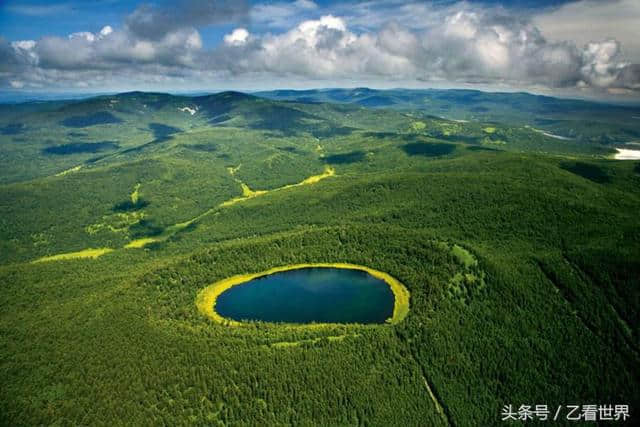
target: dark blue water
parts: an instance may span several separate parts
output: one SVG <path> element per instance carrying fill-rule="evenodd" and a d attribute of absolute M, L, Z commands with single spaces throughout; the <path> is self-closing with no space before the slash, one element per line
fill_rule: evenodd
<path fill-rule="evenodd" d="M 394 297 L 389 286 L 385 282 L 359 270 L 332 268 L 305 268 L 276 273 L 258 278 L 233 287 L 221 294 L 217 299 L 215 309 L 221 316 L 235 320 L 257 320 L 271 322 L 306 323 L 382 323 L 393 315 Z"/>

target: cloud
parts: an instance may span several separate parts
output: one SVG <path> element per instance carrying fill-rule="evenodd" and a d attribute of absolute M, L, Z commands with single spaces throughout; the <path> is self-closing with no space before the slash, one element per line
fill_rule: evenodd
<path fill-rule="evenodd" d="M 105 26 L 98 32 L 77 32 L 65 37 L 44 37 L 38 40 L 0 41 L 0 81 L 7 87 L 18 81 L 25 87 L 78 86 L 105 87 L 116 82 L 127 82 L 130 87 L 147 84 L 209 87 L 236 81 L 278 81 L 291 85 L 301 82 L 314 82 L 315 86 L 339 81 L 382 82 L 399 86 L 419 82 L 461 84 L 504 85 L 521 89 L 544 87 L 638 95 L 640 88 L 640 66 L 623 58 L 623 44 L 613 38 L 605 38 L 582 44 L 547 38 L 531 18 L 507 9 L 467 3 L 445 4 L 404 4 L 391 0 L 381 6 L 375 2 L 358 2 L 346 16 L 327 14 L 295 21 L 299 16 L 317 15 L 321 7 L 308 0 L 286 3 L 258 4 L 251 10 L 251 18 L 260 20 L 257 25 L 242 25 L 225 35 L 218 46 L 206 50 L 197 27 L 234 19 L 241 24 L 247 13 L 246 6 L 235 2 L 190 0 L 178 12 L 151 6 L 139 6 L 120 27 Z M 274 33 L 259 30 L 265 25 L 276 27 L 287 22 L 286 30 Z M 371 21 L 363 21 L 368 12 Z"/>
<path fill-rule="evenodd" d="M 248 31 L 243 28 L 236 28 L 232 33 L 225 35 L 223 39 L 225 43 L 232 46 L 235 45 L 242 45 L 246 43 L 248 39 L 249 35 Z"/>
<path fill-rule="evenodd" d="M 113 33 L 113 29 L 111 26 L 107 25 L 100 30 L 99 34 L 101 37 L 105 37 L 112 33 Z"/>
<path fill-rule="evenodd" d="M 62 13 L 68 13 L 72 6 L 68 3 L 64 3 L 62 4 L 48 5 L 44 5 L 12 4 L 7 6 L 7 10 L 12 13 L 29 16 L 51 16 L 56 15 Z"/>
<path fill-rule="evenodd" d="M 394 51 L 392 31 L 400 32 L 399 27 L 391 27 L 386 30 L 387 37 L 386 44 L 388 48 L 381 48 L 378 37 L 368 34 L 358 35 L 348 30 L 346 22 L 341 18 L 327 15 L 315 20 L 303 21 L 290 31 L 277 35 L 248 35 L 250 42 L 242 45 L 228 45 L 222 50 L 215 51 L 210 55 L 211 66 L 220 66 L 231 69 L 234 73 L 248 73 L 263 72 L 281 76 L 290 75 L 315 79 L 330 79 L 369 75 L 382 76 L 389 75 L 403 76 L 413 69 L 410 60 Z M 395 46 L 402 51 L 407 52 L 406 46 Z M 404 40 L 410 39 L 413 35 L 406 33 Z"/>
<path fill-rule="evenodd" d="M 199 56 L 202 50 L 202 41 L 196 29 L 181 29 L 165 34 L 161 39 L 153 41 L 138 38 L 127 30 L 115 30 L 107 25 L 95 33 L 87 32 L 72 33 L 67 37 L 45 37 L 36 41 L 28 40 L 9 43 L 0 39 L 0 80 L 4 80 L 7 86 L 14 88 L 71 87 L 108 87 L 123 82 L 134 85 L 168 82 L 179 84 L 199 72 L 195 69 L 199 62 Z"/>
<path fill-rule="evenodd" d="M 638 23 L 640 23 L 640 0 L 582 0 L 566 4 L 561 7 L 544 10 L 533 17 L 532 23 L 538 27 L 549 39 L 557 41 L 570 40 L 581 46 L 593 41 L 608 39 L 616 39 L 622 46 L 621 54 L 628 60 L 640 62 L 640 37 L 638 37 Z"/>
<path fill-rule="evenodd" d="M 606 40 L 601 42 L 593 42 L 588 44 L 582 53 L 583 59 L 583 64 L 580 71 L 586 82 L 599 87 L 604 87 L 611 86 L 618 78 L 619 71 L 625 68 L 626 64 L 614 62 L 614 59 L 619 55 L 620 45 L 616 40 Z"/>
<path fill-rule="evenodd" d="M 391 20 L 402 23 L 403 27 L 413 30 L 422 30 L 439 24 L 447 17 L 464 7 L 469 6 L 464 2 L 454 2 L 448 1 L 442 2 L 409 2 L 402 0 L 387 0 L 381 1 L 346 2 L 336 6 L 330 13 L 342 17 L 349 22 L 351 27 L 358 31 L 376 31 L 387 24 Z"/>
<path fill-rule="evenodd" d="M 241 20 L 248 16 L 249 9 L 245 0 L 186 0 L 166 7 L 159 7 L 147 4 L 140 6 L 130 15 L 125 19 L 125 24 L 128 31 L 137 37 L 152 40 L 159 40 L 167 34 L 181 29 L 198 27 Z"/>
<path fill-rule="evenodd" d="M 59 37 L 45 37 L 36 42 L 32 41 L 20 41 L 13 44 L 15 54 L 29 59 L 28 63 L 42 69 L 69 70 L 106 70 L 128 66 L 134 68 L 147 64 L 166 66 L 194 67 L 195 54 L 203 47 L 199 32 L 193 29 L 180 29 L 166 34 L 158 40 L 153 41 L 137 38 L 128 31 L 115 31 L 109 26 L 105 26 L 98 33 L 84 32 L 74 33 L 65 38 Z"/>
<path fill-rule="evenodd" d="M 623 68 L 618 75 L 615 83 L 617 87 L 636 91 L 640 90 L 640 64 L 631 64 Z"/>
<path fill-rule="evenodd" d="M 393 21 L 377 31 L 357 33 L 349 29 L 345 19 L 329 15 L 313 20 L 304 21 L 285 33 L 274 35 L 251 35 L 251 45 L 229 45 L 222 51 L 218 51 L 213 62 L 232 69 L 234 73 L 266 72 L 278 75 L 294 75 L 301 78 L 324 79 L 348 78 L 352 76 L 400 81 L 405 80 L 466 82 L 511 84 L 517 87 L 539 85 L 554 87 L 595 88 L 623 87 L 630 89 L 637 88 L 637 69 L 620 60 L 620 44 L 614 40 L 595 41 L 582 48 L 566 42 L 550 42 L 527 20 L 516 18 L 506 12 L 469 7 L 462 10 L 453 11 L 439 22 L 420 30 L 408 28 Z"/>
<path fill-rule="evenodd" d="M 260 3 L 251 8 L 250 17 L 252 22 L 261 25 L 265 25 L 268 27 L 281 29 L 290 27 L 291 22 L 295 22 L 307 17 L 309 13 L 318 10 L 317 4 L 310 0 L 297 0 L 293 2 Z"/>

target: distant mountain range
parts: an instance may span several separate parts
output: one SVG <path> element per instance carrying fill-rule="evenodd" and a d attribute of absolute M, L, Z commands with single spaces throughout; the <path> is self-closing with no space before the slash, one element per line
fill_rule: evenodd
<path fill-rule="evenodd" d="M 354 103 L 365 107 L 404 110 L 417 110 L 445 118 L 505 121 L 505 113 L 509 121 L 517 119 L 527 122 L 531 114 L 541 115 L 558 114 L 589 114 L 606 112 L 608 114 L 622 114 L 640 111 L 640 105 L 621 105 L 573 99 L 565 99 L 520 92 L 513 93 L 503 92 L 486 92 L 475 90 L 441 89 L 400 89 L 378 90 L 366 88 L 349 89 L 285 90 L 264 91 L 254 93 L 259 96 L 277 100 L 289 100 L 299 102 L 307 102 Z"/>

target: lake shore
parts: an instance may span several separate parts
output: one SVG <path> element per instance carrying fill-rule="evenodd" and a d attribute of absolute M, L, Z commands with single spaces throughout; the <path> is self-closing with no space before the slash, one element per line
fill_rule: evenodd
<path fill-rule="evenodd" d="M 410 294 L 406 287 L 396 279 L 387 273 L 364 266 L 345 263 L 311 263 L 307 264 L 299 264 L 277 267 L 261 272 L 256 273 L 236 275 L 216 282 L 206 287 L 199 292 L 196 298 L 196 306 L 200 312 L 217 323 L 223 324 L 229 326 L 240 326 L 245 323 L 222 317 L 215 309 L 215 304 L 218 297 L 224 292 L 234 286 L 242 284 L 254 279 L 276 273 L 292 270 L 307 268 L 338 268 L 358 270 L 366 272 L 372 276 L 381 280 L 388 284 L 394 296 L 394 307 L 392 317 L 387 320 L 387 323 L 396 324 L 402 321 L 408 313 L 409 309 L 409 300 Z M 302 324 L 299 326 L 311 326 Z"/>

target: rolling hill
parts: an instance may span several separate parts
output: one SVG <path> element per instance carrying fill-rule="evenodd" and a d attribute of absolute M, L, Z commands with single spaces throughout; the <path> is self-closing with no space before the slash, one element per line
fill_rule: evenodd
<path fill-rule="evenodd" d="M 258 92 L 257 95 L 270 99 L 315 103 L 320 102 L 343 103 L 359 105 L 366 107 L 418 112 L 429 115 L 456 120 L 495 122 L 505 124 L 529 125 L 568 138 L 606 144 L 640 140 L 640 105 L 616 105 L 582 100 L 564 99 L 526 93 L 489 93 L 476 90 L 451 89 L 447 90 L 432 89 L 422 90 L 401 89 L 377 90 L 366 88 L 354 89 L 281 90 Z"/>
<path fill-rule="evenodd" d="M 640 161 L 613 161 L 614 147 L 638 137 L 637 109 L 516 94 L 446 91 L 330 89 L 247 94 L 232 91 L 198 97 L 136 92 L 81 99 L 0 106 L 0 424 L 145 424 L 500 425 L 503 405 L 627 404 L 636 409 L 640 401 L 640 327 L 637 308 L 640 303 Z M 300 326 L 259 322 L 236 328 L 209 321 L 195 306 L 199 291 L 212 283 L 236 275 L 265 271 L 285 264 L 352 263 L 384 271 L 402 282 L 410 293 L 408 317 L 397 324 L 332 324 Z"/>

